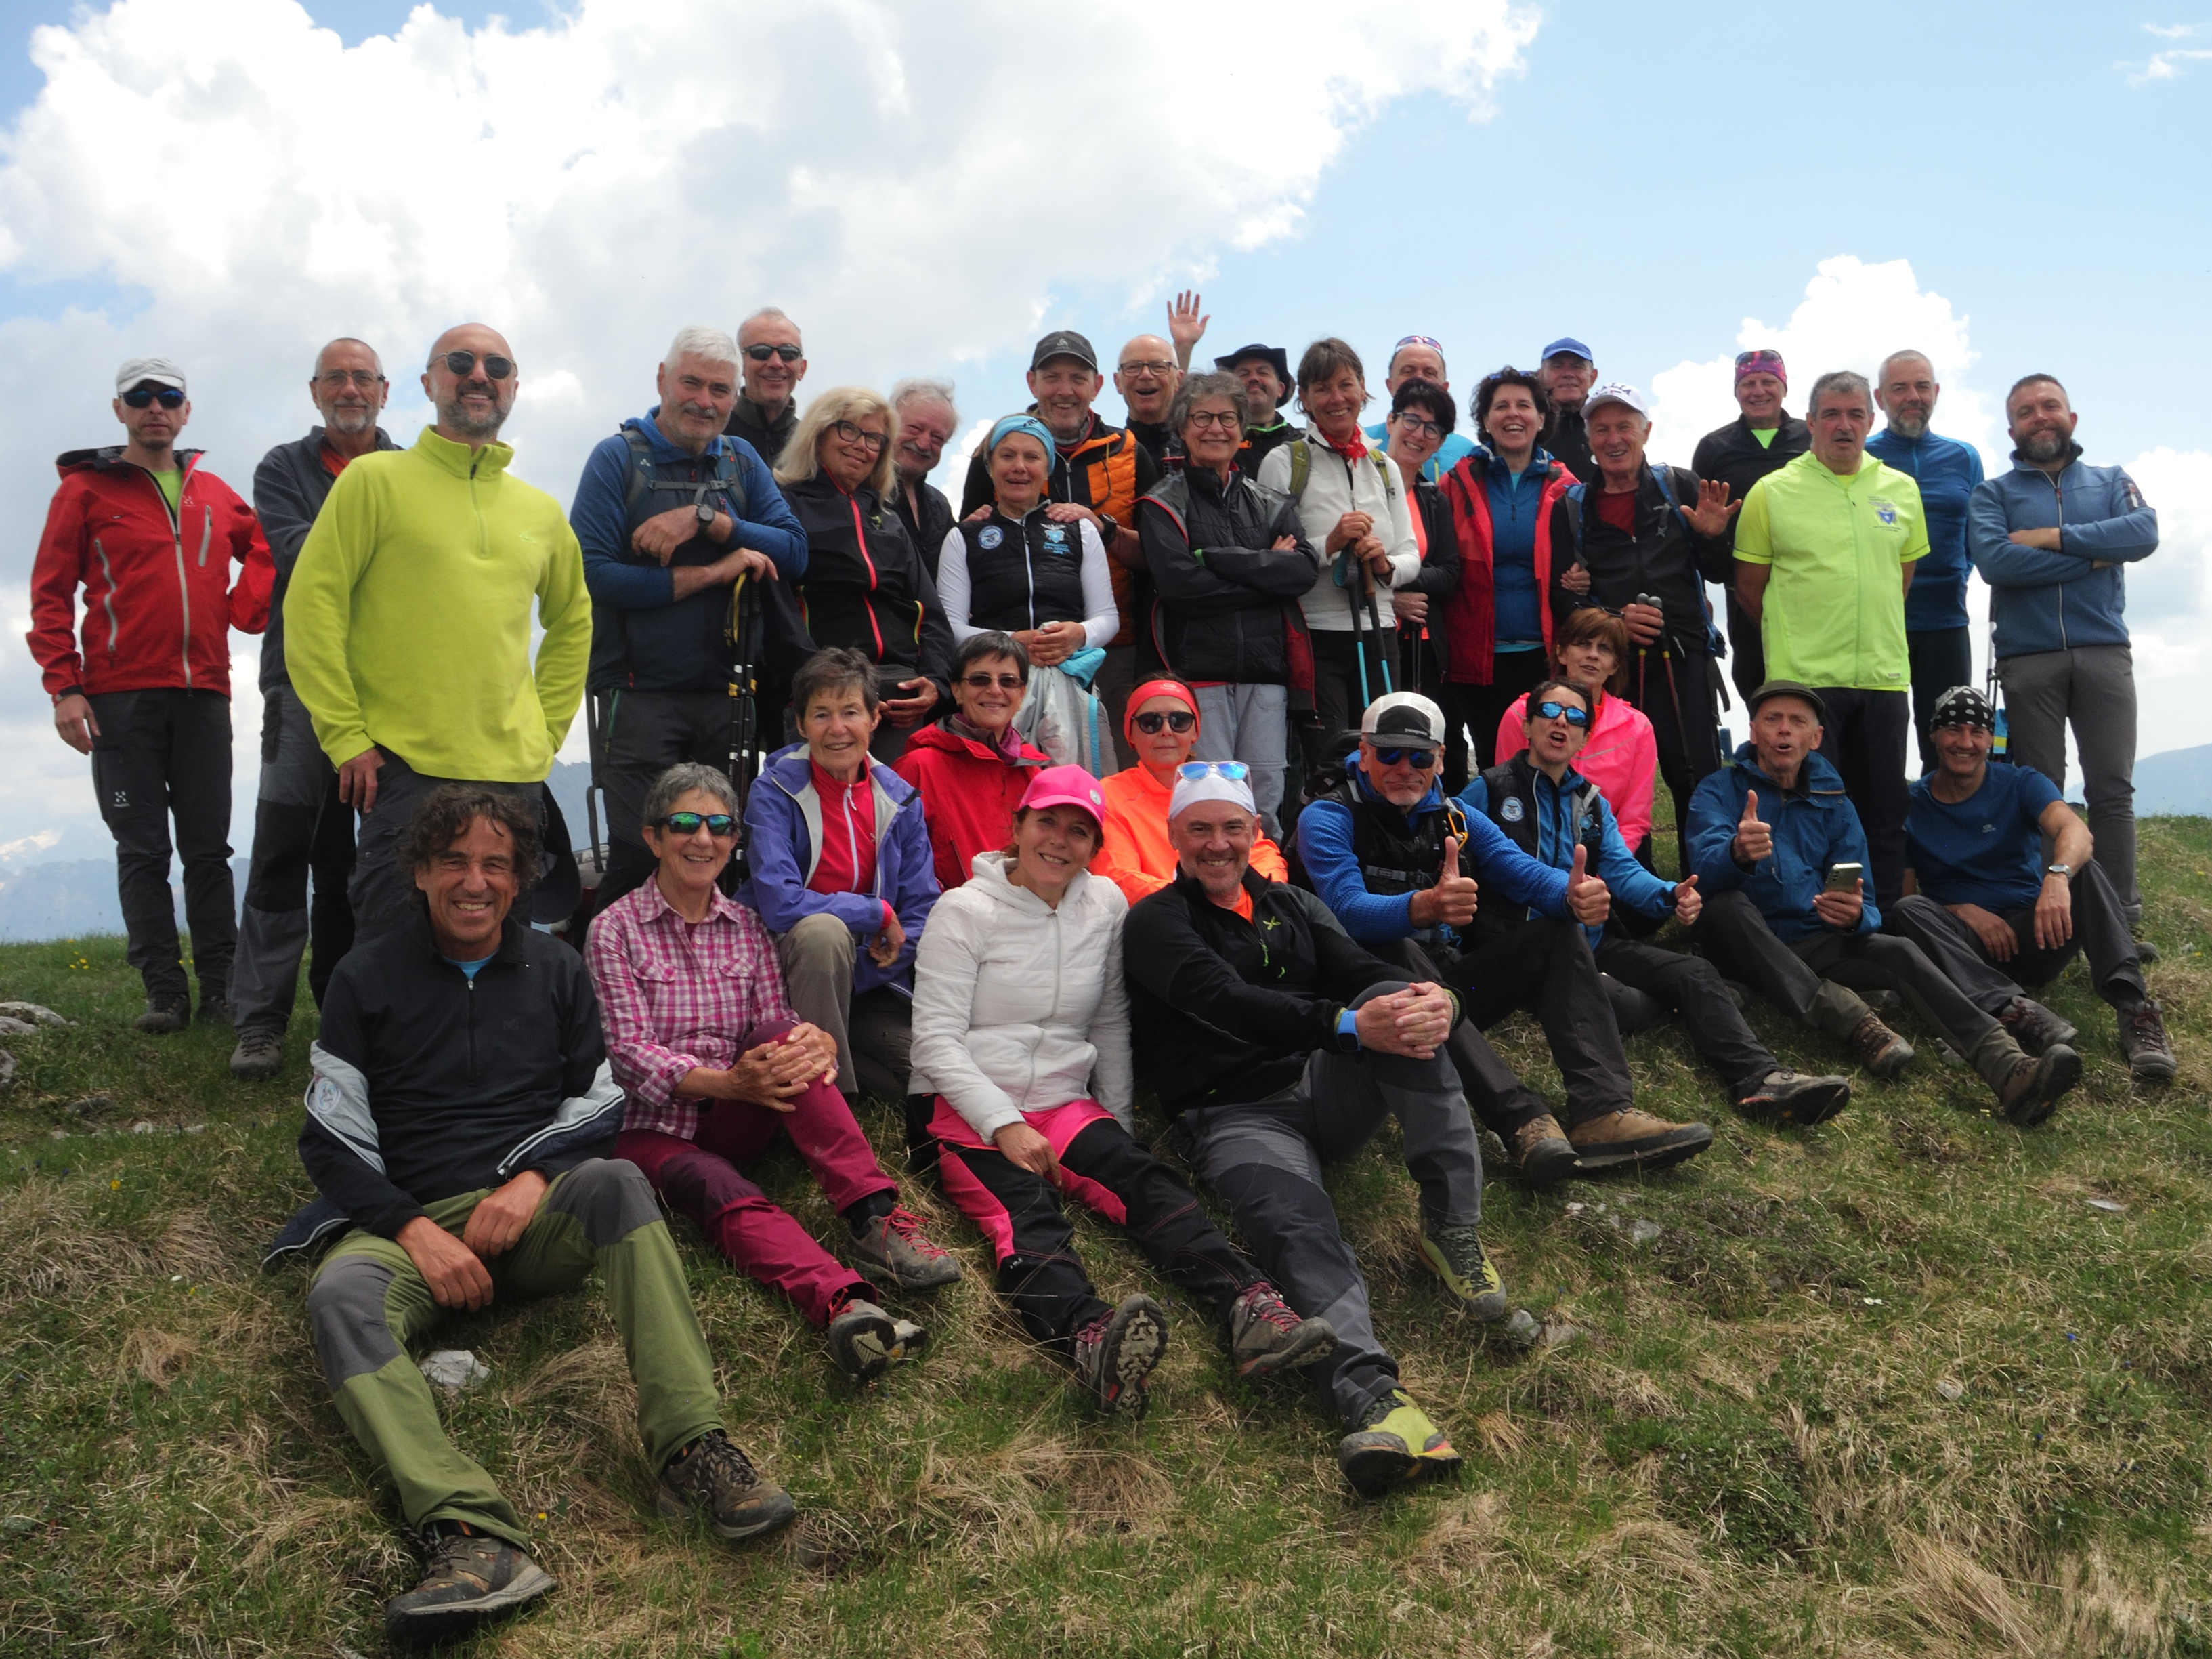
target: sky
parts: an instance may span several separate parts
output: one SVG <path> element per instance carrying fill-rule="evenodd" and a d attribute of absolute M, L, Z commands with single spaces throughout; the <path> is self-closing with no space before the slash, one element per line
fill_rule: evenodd
<path fill-rule="evenodd" d="M 85 762 L 58 743 L 26 647 L 27 580 L 60 451 L 119 439 L 108 404 L 115 363 L 144 351 L 186 365 L 204 465 L 245 492 L 259 455 L 313 421 L 304 386 L 316 347 L 337 333 L 377 343 L 396 381 L 386 424 L 404 443 L 428 416 L 410 370 L 444 325 L 474 318 L 502 328 L 521 367 L 514 471 L 567 502 L 590 445 L 651 401 L 652 368 L 676 328 L 781 305 L 806 331 L 809 391 L 949 374 L 969 424 L 1021 406 L 1030 344 L 1049 327 L 1080 328 L 1105 356 L 1196 286 L 1212 319 L 1200 353 L 1340 334 L 1365 354 L 1376 390 L 1393 341 L 1418 331 L 1444 342 L 1456 388 L 1567 333 L 1656 398 L 1652 455 L 1685 464 L 1698 434 L 1733 416 L 1727 362 L 1745 344 L 1778 345 L 1796 383 L 1911 345 L 1929 354 L 1945 387 L 1935 424 L 2004 468 L 2003 390 L 2031 369 L 2066 381 L 2091 461 L 2126 464 L 2162 519 L 2161 551 L 2130 575 L 2145 754 L 2212 739 L 2212 414 L 2178 388 L 2212 356 L 2212 223 L 2202 157 L 2212 146 L 2212 25 L 2188 15 L 2033 3 L 1792 8 L 1749 4 L 1308 5 L 1183 7 L 1156 27 L 1079 8 L 697 0 L 682 8 L 404 5 L 377 0 L 129 0 L 106 7 L 10 0 L 0 38 L 0 738 L 15 765 L 0 801 L 0 854 L 82 848 L 99 834 Z M 248 837 L 258 720 L 253 640 L 234 635 L 239 842 Z"/>

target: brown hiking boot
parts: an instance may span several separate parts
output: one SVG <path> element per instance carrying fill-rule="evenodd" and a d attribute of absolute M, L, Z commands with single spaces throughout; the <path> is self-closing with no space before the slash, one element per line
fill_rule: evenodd
<path fill-rule="evenodd" d="M 661 1472 L 655 1499 L 660 1515 L 672 1520 L 684 1520 L 697 1511 L 718 1535 L 727 1541 L 741 1541 L 784 1525 L 796 1515 L 795 1503 L 785 1491 L 763 1479 L 722 1429 L 712 1430 L 672 1456 Z"/>
<path fill-rule="evenodd" d="M 2059 1098 L 2080 1081 L 2083 1066 L 2076 1052 L 2063 1043 L 2050 1047 L 2040 1057 L 2022 1056 L 1996 1090 L 2001 1113 L 2016 1127 L 2033 1127 L 2049 1119 Z"/>
<path fill-rule="evenodd" d="M 504 1539 L 481 1532 L 460 1530 L 458 1523 L 444 1522 L 428 1539 L 425 1576 L 413 1589 L 389 1600 L 385 1606 L 386 1634 L 398 1646 L 413 1646 L 462 1634 L 483 1622 L 518 1607 L 556 1588 L 556 1583 L 521 1548 Z"/>
<path fill-rule="evenodd" d="M 1648 1170 L 1667 1167 L 1702 1152 L 1712 1143 L 1712 1131 L 1705 1123 L 1675 1124 L 1632 1108 L 1595 1117 L 1577 1126 L 1571 1136 L 1580 1170 L 1586 1174 L 1628 1164 Z"/>
<path fill-rule="evenodd" d="M 1876 1078 L 1886 1081 L 1895 1077 L 1915 1056 L 1911 1045 L 1873 1014 L 1868 1014 L 1853 1030 L 1845 1045 L 1858 1061 Z"/>
<path fill-rule="evenodd" d="M 2023 995 L 2014 998 L 2009 1005 L 1995 1017 L 2026 1054 L 2039 1057 L 2053 1045 L 2072 1045 L 2078 1036 L 2077 1029 L 2044 1005 Z"/>
<path fill-rule="evenodd" d="M 2154 1000 L 2145 1000 L 2117 1009 L 2118 1045 L 2136 1081 L 2142 1083 L 2163 1083 L 2171 1081 L 2178 1073 L 2178 1062 L 2163 1023 L 2160 1005 Z"/>
<path fill-rule="evenodd" d="M 1577 1164 L 1576 1150 L 1556 1119 L 1547 1113 L 1532 1119 L 1516 1130 L 1511 1145 L 1523 1180 L 1531 1187 L 1544 1187 L 1558 1183 L 1575 1173 Z"/>

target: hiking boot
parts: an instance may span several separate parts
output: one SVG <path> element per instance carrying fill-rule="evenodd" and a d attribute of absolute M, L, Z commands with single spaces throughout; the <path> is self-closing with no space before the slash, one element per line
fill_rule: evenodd
<path fill-rule="evenodd" d="M 1446 1289 L 1464 1310 L 1483 1322 L 1493 1322 L 1506 1316 L 1507 1299 L 1500 1276 L 1485 1252 L 1474 1225 L 1424 1227 L 1420 1245 L 1421 1260 L 1442 1279 Z"/>
<path fill-rule="evenodd" d="M 211 991 L 203 988 L 198 1012 L 198 1018 L 203 1024 L 229 1026 L 234 1025 L 234 1012 L 224 991 Z"/>
<path fill-rule="evenodd" d="M 1855 1028 L 1845 1042 L 1855 1059 L 1877 1079 L 1886 1080 L 1894 1078 L 1915 1056 L 1911 1045 L 1870 1012 Z"/>
<path fill-rule="evenodd" d="M 959 1281 L 963 1273 L 958 1261 L 926 1237 L 922 1218 L 900 1206 L 884 1216 L 870 1219 L 855 1237 L 850 1254 L 859 1261 L 878 1270 L 898 1289 L 908 1291 L 932 1290 Z"/>
<path fill-rule="evenodd" d="M 1676 1124 L 1632 1108 L 1592 1118 L 1576 1127 L 1571 1137 L 1581 1171 L 1589 1173 L 1632 1164 L 1646 1170 L 1668 1167 L 1704 1152 L 1712 1142 L 1712 1131 L 1705 1123 Z"/>
<path fill-rule="evenodd" d="M 2132 940 L 2138 964 L 2147 965 L 2157 963 L 2161 958 L 2158 947 L 2147 939 L 2136 938 Z"/>
<path fill-rule="evenodd" d="M 2018 1127 L 2033 1127 L 2050 1118 L 2059 1098 L 2079 1082 L 2083 1067 L 2079 1055 L 2070 1048 L 2062 1044 L 2049 1048 L 2039 1058 L 2023 1054 L 1996 1091 L 2002 1115 Z"/>
<path fill-rule="evenodd" d="M 1124 1413 L 1142 1417 L 1148 1405 L 1147 1378 L 1164 1352 L 1168 1329 L 1165 1313 L 1151 1297 L 1139 1293 L 1127 1297 L 1109 1315 L 1099 1316 L 1075 1335 L 1073 1357 L 1077 1376 L 1106 1415 Z"/>
<path fill-rule="evenodd" d="M 1340 1443 L 1336 1461 L 1350 1485 L 1364 1498 L 1382 1498 L 1397 1486 L 1425 1479 L 1435 1479 L 1455 1474 L 1462 1461 L 1443 1433 L 1402 1389 L 1397 1389 L 1370 1405 L 1359 1429 L 1346 1436 Z"/>
<path fill-rule="evenodd" d="M 1538 1188 L 1554 1185 L 1577 1171 L 1576 1151 L 1556 1119 L 1547 1113 L 1528 1121 L 1516 1130 L 1511 1145 L 1525 1183 Z"/>
<path fill-rule="evenodd" d="M 722 1429 L 709 1431 L 670 1459 L 661 1472 L 655 1501 L 660 1515 L 672 1520 L 685 1520 L 696 1512 L 703 1516 L 717 1535 L 730 1542 L 746 1540 L 786 1524 L 796 1515 L 796 1504 L 786 1491 L 765 1480 Z"/>
<path fill-rule="evenodd" d="M 2142 1083 L 2170 1082 L 2178 1073 L 2178 1062 L 2163 1023 L 2161 1006 L 2155 1000 L 2144 1000 L 2116 1008 L 2118 1045 L 2136 1081 Z"/>
<path fill-rule="evenodd" d="M 877 1304 L 856 1297 L 846 1302 L 830 1321 L 828 1335 L 834 1359 L 853 1382 L 865 1384 L 875 1381 L 895 1362 L 915 1356 L 928 1340 L 926 1328 L 910 1322 L 895 1320 Z"/>
<path fill-rule="evenodd" d="M 413 1589 L 386 1601 L 384 1612 L 387 1638 L 403 1647 L 443 1640 L 468 1632 L 486 1620 L 520 1607 L 556 1587 L 556 1582 L 518 1546 L 487 1533 L 459 1531 L 458 1523 L 447 1522 L 428 1540 L 426 1574 Z"/>
<path fill-rule="evenodd" d="M 1262 1280 L 1249 1286 L 1237 1297 L 1231 1312 L 1231 1351 L 1239 1375 L 1248 1376 L 1272 1374 L 1322 1358 L 1334 1351 L 1337 1340 L 1332 1326 L 1323 1318 L 1302 1318 L 1272 1285 Z"/>
<path fill-rule="evenodd" d="M 1753 1085 L 1735 1102 L 1737 1109 L 1751 1120 L 1788 1127 L 1802 1127 L 1818 1123 L 1835 1115 L 1850 1103 L 1850 1085 L 1846 1079 L 1836 1075 L 1808 1076 L 1784 1067 L 1771 1073 Z"/>
<path fill-rule="evenodd" d="M 283 1034 L 280 1031 L 258 1027 L 242 1029 L 229 1061 L 229 1070 L 234 1077 L 246 1080 L 264 1080 L 276 1075 L 282 1066 Z"/>
<path fill-rule="evenodd" d="M 145 1012 L 135 1019 L 134 1027 L 140 1032 L 153 1035 L 173 1034 L 184 1030 L 189 1023 L 191 1008 L 189 994 L 180 994 L 149 997 Z"/>
<path fill-rule="evenodd" d="M 2024 995 L 2017 997 L 1995 1017 L 2026 1054 L 2038 1057 L 2056 1044 L 2071 1045 L 2079 1035 L 2076 1028 L 2045 1006 Z"/>

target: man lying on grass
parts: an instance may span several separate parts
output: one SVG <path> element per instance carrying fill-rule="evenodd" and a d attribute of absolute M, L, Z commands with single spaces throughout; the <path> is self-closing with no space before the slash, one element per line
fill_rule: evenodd
<path fill-rule="evenodd" d="M 592 985 L 574 951 L 508 915 L 517 895 L 533 886 L 538 858 L 535 817 L 514 796 L 482 786 L 453 782 L 424 797 L 403 848 L 424 902 L 412 922 L 354 951 L 334 975 L 323 1011 L 300 1153 L 322 1197 L 287 1233 L 323 1237 L 349 1223 L 319 1270 L 307 1300 L 318 1354 L 341 1418 L 397 1486 L 405 1521 L 425 1542 L 428 1571 L 416 1588 L 386 1604 L 387 1633 L 401 1644 L 445 1638 L 543 1595 L 554 1583 L 526 1554 L 521 1517 L 483 1468 L 447 1440 L 428 1384 L 406 1349 L 452 1309 L 480 1310 L 500 1297 L 572 1291 L 599 1265 L 638 1391 L 640 1432 L 659 1476 L 659 1507 L 672 1517 L 702 1510 L 723 1538 L 746 1539 L 790 1520 L 793 1499 L 759 1476 L 723 1431 L 708 1349 L 688 1297 L 684 1273 L 650 1187 L 635 1164 L 607 1158 L 623 1115 L 623 1094 L 611 1079 Z"/>

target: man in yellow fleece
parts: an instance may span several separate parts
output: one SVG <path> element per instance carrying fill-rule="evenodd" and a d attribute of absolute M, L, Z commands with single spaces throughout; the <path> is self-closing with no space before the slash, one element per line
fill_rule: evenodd
<path fill-rule="evenodd" d="M 289 666 L 322 748 L 338 770 L 341 796 L 360 813 L 359 846 L 349 890 L 360 943 L 404 923 L 413 912 L 413 880 L 396 855 L 417 800 L 444 782 L 460 781 L 512 789 L 538 810 L 541 787 L 581 701 L 590 644 L 591 610 L 578 544 L 557 501 L 507 471 L 514 450 L 495 440 L 515 398 L 520 377 L 507 342 L 490 327 L 471 323 L 447 330 L 434 344 L 421 382 L 438 416 L 408 449 L 359 456 L 343 468 L 302 547 L 283 603 Z M 532 596 L 544 634 L 533 666 L 529 657 Z"/>

